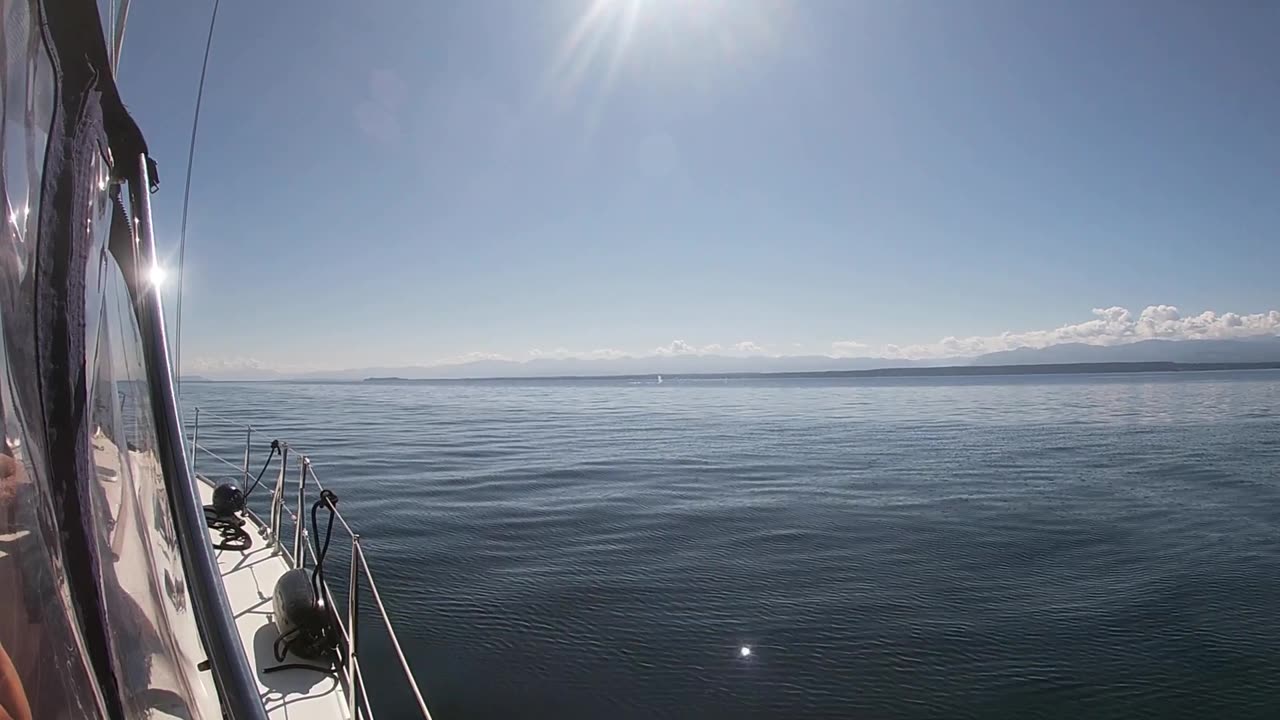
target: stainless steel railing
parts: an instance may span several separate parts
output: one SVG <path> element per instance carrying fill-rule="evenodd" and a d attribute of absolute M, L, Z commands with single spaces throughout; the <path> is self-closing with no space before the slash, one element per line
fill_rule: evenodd
<path fill-rule="evenodd" d="M 118 234 L 113 229 L 109 247 L 128 284 L 142 344 L 152 414 L 155 420 L 156 447 L 192 602 L 197 627 L 208 654 L 209 668 L 225 715 L 236 720 L 265 720 L 266 715 L 233 618 L 228 612 L 229 604 L 214 557 L 210 554 L 203 515 L 184 453 L 180 411 L 173 385 L 161 294 L 157 283 L 149 282 L 143 269 L 154 267 L 157 259 L 150 199 L 151 182 L 146 154 L 136 157 L 135 173 L 127 170 L 130 157 L 119 158 L 120 169 L 128 175 L 129 221 L 132 232 Z"/>
<path fill-rule="evenodd" d="M 345 620 L 337 610 L 339 606 L 327 581 L 322 586 L 325 603 L 329 607 L 343 643 L 339 656 L 338 671 L 348 700 L 350 717 L 372 720 L 373 714 L 361 667 L 360 627 L 362 582 L 366 584 L 372 599 L 372 607 L 385 629 L 408 689 L 422 718 L 431 720 L 431 715 L 398 638 L 366 558 L 361 539 L 335 505 L 319 494 L 326 489 L 316 475 L 310 457 L 283 441 L 279 441 L 278 459 L 269 460 L 277 465 L 276 480 L 269 502 L 269 516 L 266 522 L 248 507 L 245 511 L 264 532 L 274 551 L 286 557 L 292 567 L 305 567 L 308 556 L 313 564 L 319 561 L 308 537 L 306 518 L 308 483 L 312 484 L 325 507 L 333 512 L 336 523 L 349 539 L 350 554 Z M 193 477 L 198 477 L 198 460 L 203 457 L 215 461 L 224 472 L 240 479 L 245 491 L 254 477 L 253 440 L 258 430 L 252 426 L 195 406 L 190 427 L 190 470 Z M 208 429 L 212 423 L 217 426 L 223 438 L 242 433 L 244 437 L 244 453 L 239 464 L 201 442 L 201 427 Z M 281 534 L 283 521 L 287 514 L 295 526 L 292 541 L 287 546 Z M 290 472 L 296 472 L 296 486 L 289 488 Z M 289 500 L 294 500 L 296 510 L 289 507 Z M 291 462 L 297 465 L 297 471 L 291 471 Z"/>

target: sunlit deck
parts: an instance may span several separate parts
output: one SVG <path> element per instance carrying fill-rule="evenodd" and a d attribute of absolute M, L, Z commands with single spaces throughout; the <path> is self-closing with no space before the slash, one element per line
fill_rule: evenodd
<path fill-rule="evenodd" d="M 244 527 L 253 539 L 249 551 L 214 550 L 227 595 L 246 654 L 255 671 L 260 695 L 269 718 L 350 718 L 347 699 L 337 675 L 320 670 L 288 669 L 267 673 L 263 670 L 282 664 L 273 656 L 273 644 L 278 635 L 272 616 L 272 595 L 277 579 L 290 568 L 288 559 L 264 538 L 262 529 L 249 520 Z M 212 503 L 213 486 L 201 476 L 198 484 L 202 505 Z M 285 663 L 303 663 L 307 662 L 289 654 Z M 211 543 L 221 541 L 216 531 L 210 530 Z"/>
<path fill-rule="evenodd" d="M 193 407 L 190 440 L 192 469 L 197 479 L 201 504 L 211 506 L 215 483 L 208 478 L 227 475 L 246 486 L 255 485 L 270 470 L 276 481 L 268 499 L 270 509 L 260 518 L 248 510 L 244 528 L 253 540 L 249 551 L 214 550 L 215 557 L 236 627 L 255 677 L 258 693 L 270 717 L 374 718 L 364 679 L 365 647 L 359 640 L 367 630 L 381 630 L 391 652 L 376 657 L 377 672 L 399 675 L 412 701 L 395 708 L 431 720 L 431 716 L 394 629 L 362 547 L 361 539 L 336 507 L 337 497 L 320 483 L 309 458 L 282 440 L 273 439 L 265 461 L 254 457 L 255 428 Z M 279 662 L 273 652 L 278 635 L 272 615 L 274 589 L 279 578 L 292 568 L 295 557 L 312 569 L 327 556 L 331 529 L 347 573 L 346 583 L 339 582 L 339 597 L 322 577 L 319 582 L 337 647 L 338 667 L 331 673 L 306 669 L 270 670 L 284 664 L 306 662 L 292 655 Z M 244 438 L 243 453 L 237 463 L 201 443 L 201 427 L 218 442 L 226 443 L 229 436 Z M 332 526 L 327 523 L 322 544 L 304 527 L 308 508 L 313 515 L 321 509 L 331 514 Z M 208 530 L 208 536 L 215 545 L 224 539 L 220 531 Z M 212 461 L 214 470 L 207 475 L 194 466 Z M 260 467 L 256 480 L 249 482 L 253 467 Z M 281 530 L 292 537 L 292 543 L 282 541 Z"/>

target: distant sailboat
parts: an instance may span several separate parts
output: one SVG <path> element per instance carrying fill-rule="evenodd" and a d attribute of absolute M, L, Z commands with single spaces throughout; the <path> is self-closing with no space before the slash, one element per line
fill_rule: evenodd
<path fill-rule="evenodd" d="M 661 374 L 657 375 L 657 380 L 655 381 L 659 384 L 661 384 L 663 381 Z"/>

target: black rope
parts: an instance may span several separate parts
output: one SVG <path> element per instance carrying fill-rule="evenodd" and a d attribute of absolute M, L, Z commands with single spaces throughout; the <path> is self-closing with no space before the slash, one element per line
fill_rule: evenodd
<path fill-rule="evenodd" d="M 244 496 L 246 504 L 250 495 L 258 485 L 270 463 L 280 449 L 280 444 L 278 440 L 273 440 L 271 444 L 271 451 L 267 459 L 251 486 L 245 491 Z"/>
<path fill-rule="evenodd" d="M 298 670 L 309 670 L 319 672 L 327 675 L 336 677 L 339 671 L 333 666 L 327 667 L 302 663 L 284 663 L 271 667 L 263 668 L 262 672 L 265 674 L 279 671 L 295 669 Z"/>
<path fill-rule="evenodd" d="M 330 490 L 325 489 L 321 491 L 319 498 L 313 505 L 311 513 L 312 529 L 312 537 L 316 550 L 316 565 L 313 571 L 311 582 L 314 594 L 318 603 L 322 596 L 321 591 L 324 584 L 323 566 L 330 542 L 336 511 L 335 506 L 338 500 L 337 496 Z M 317 519 L 317 511 L 323 504 L 330 511 L 323 546 L 320 544 Z"/>
<path fill-rule="evenodd" d="M 327 627 L 322 635 L 303 638 L 304 628 L 299 626 L 277 637 L 273 644 L 273 654 L 277 662 L 283 662 L 292 646 L 295 642 L 305 639 L 314 643 L 318 640 L 327 643 L 330 637 Z M 300 669 L 313 670 L 329 674 L 336 674 L 332 654 L 332 645 L 325 648 L 324 653 L 329 662 L 330 666 L 328 667 L 303 663 L 292 663 L 279 665 L 263 669 L 264 673 L 272 672 L 289 669 Z"/>
<path fill-rule="evenodd" d="M 273 654 L 278 663 L 283 661 L 291 649 L 297 653 L 296 646 L 304 647 L 305 654 L 312 652 L 328 661 L 329 667 L 300 663 L 290 663 L 262 669 L 266 673 L 290 669 L 311 670 L 335 676 L 337 672 L 337 640 L 331 617 L 331 608 L 323 607 L 324 616 L 327 622 L 320 626 L 296 626 L 277 637 L 273 644 Z M 330 543 L 336 511 L 337 496 L 331 491 L 322 489 L 319 498 L 313 503 L 311 511 L 312 537 L 315 549 L 316 564 L 311 577 L 313 600 L 317 607 L 322 607 L 324 582 L 323 567 Z M 330 513 L 322 545 L 318 530 L 318 512 L 321 507 L 327 508 Z"/>
<path fill-rule="evenodd" d="M 273 655 L 278 662 L 283 662 L 291 650 L 298 654 L 305 656 L 307 651 L 313 651 L 318 661 L 327 662 L 328 666 L 298 663 L 279 665 L 272 668 L 264 668 L 263 673 L 287 669 L 306 669 L 331 674 L 336 672 L 336 645 L 331 624 L 327 624 L 322 628 L 306 628 L 298 626 L 277 637 L 273 644 Z M 301 644 L 304 648 L 304 652 L 299 654 L 296 648 Z"/>
<path fill-rule="evenodd" d="M 287 654 L 289 647 L 300 635 L 302 630 L 302 626 L 295 626 L 294 628 L 278 636 L 273 644 L 273 655 L 278 662 L 282 662 Z"/>
<path fill-rule="evenodd" d="M 204 511 L 207 528 L 217 531 L 221 540 L 212 544 L 214 549 L 221 550 L 248 551 L 252 546 L 252 538 L 244 529 L 245 520 L 233 514 L 229 515 L 220 515 L 212 505 L 205 505 Z M 269 456 L 252 484 L 243 497 L 246 503 L 250 493 L 257 487 L 271 462 L 280 449 L 279 440 L 273 440 Z"/>
<path fill-rule="evenodd" d="M 217 514 L 212 506 L 204 506 L 206 524 L 208 528 L 218 531 L 221 541 L 213 544 L 214 549 L 227 550 L 246 551 L 252 547 L 252 538 L 243 528 L 244 520 L 233 515 L 229 516 Z"/>

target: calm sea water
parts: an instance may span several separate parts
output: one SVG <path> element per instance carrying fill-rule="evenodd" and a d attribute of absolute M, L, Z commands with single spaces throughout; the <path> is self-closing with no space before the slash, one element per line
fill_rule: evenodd
<path fill-rule="evenodd" d="M 1235 373 L 928 379 L 668 381 L 660 385 L 608 380 L 399 385 L 185 384 L 183 402 L 241 417 L 303 447 L 364 537 L 374 571 L 437 718 L 567 717 L 572 718 L 1063 718 L 1280 717 L 1280 372 Z M 371 690 L 383 717 L 411 717 L 386 662 L 374 665 Z M 201 426 L 209 444 L 235 445 L 208 423 Z"/>

